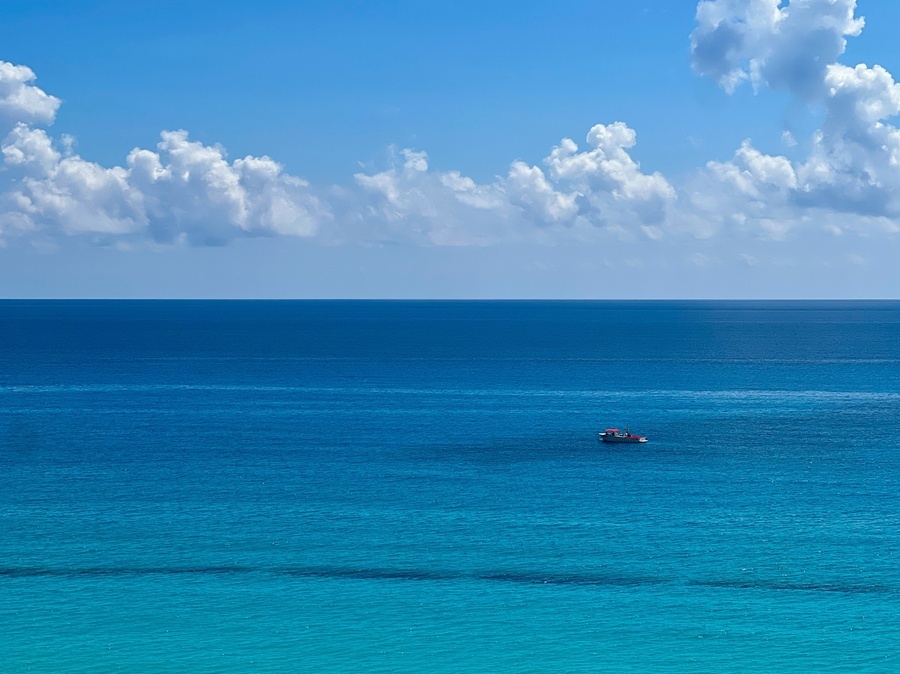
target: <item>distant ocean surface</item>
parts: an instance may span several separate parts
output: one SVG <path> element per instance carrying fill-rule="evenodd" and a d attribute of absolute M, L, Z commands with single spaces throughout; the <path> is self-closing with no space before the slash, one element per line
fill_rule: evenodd
<path fill-rule="evenodd" d="M 900 302 L 360 302 L 1 301 L 0 306 L 0 671 L 14 672 L 900 672 Z M 596 434 L 612 424 L 649 436 L 646 446 L 601 445 Z"/>

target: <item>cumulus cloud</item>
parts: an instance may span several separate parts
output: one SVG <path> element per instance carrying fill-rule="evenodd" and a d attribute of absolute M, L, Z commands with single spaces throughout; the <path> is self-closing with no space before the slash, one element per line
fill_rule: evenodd
<path fill-rule="evenodd" d="M 597 125 L 590 130 L 584 152 L 571 139 L 564 139 L 539 166 L 513 160 L 506 174 L 481 184 L 457 171 L 433 171 L 426 152 L 409 149 L 394 151 L 388 167 L 382 171 L 356 174 L 354 188 L 316 189 L 268 157 L 247 157 L 230 161 L 223 148 L 192 141 L 186 131 L 163 131 L 156 149 L 135 148 L 120 166 L 105 167 L 74 154 L 70 136 L 57 141 L 37 124 L 53 124 L 60 101 L 36 87 L 34 73 L 26 67 L 0 62 L 0 109 L 7 123 L 0 144 L 0 239 L 26 234 L 90 236 L 97 240 L 144 239 L 161 243 L 220 244 L 239 236 L 270 235 L 317 237 L 324 242 L 410 242 L 422 245 L 476 245 L 543 237 L 553 230 L 600 229 L 659 238 L 666 208 L 676 199 L 674 189 L 659 173 L 645 174 L 629 153 L 636 144 L 636 133 L 625 124 Z"/>
<path fill-rule="evenodd" d="M 440 172 L 431 170 L 426 152 L 403 149 L 399 153 L 393 150 L 390 165 L 386 170 L 372 174 L 358 173 L 354 179 L 361 192 L 350 197 L 350 213 L 341 218 L 341 241 L 361 240 L 372 243 L 410 241 L 423 245 L 485 245 L 504 238 L 503 225 L 509 218 L 509 202 L 495 183 L 481 185 L 456 171 Z"/>
<path fill-rule="evenodd" d="M 156 151 L 136 149 L 129 154 L 126 165 L 106 168 L 75 155 L 66 156 L 59 151 L 45 131 L 18 124 L 2 143 L 7 185 L 0 201 L 0 212 L 5 212 L 5 221 L 18 223 L 16 229 L 45 233 L 84 234 L 148 238 L 160 243 L 183 241 L 199 245 L 220 244 L 241 235 L 278 235 L 311 236 L 328 214 L 305 181 L 285 173 L 280 165 L 267 157 L 248 157 L 229 162 L 222 149 L 191 141 L 185 131 L 164 132 Z"/>
<path fill-rule="evenodd" d="M 572 185 L 582 204 L 581 214 L 598 224 L 617 227 L 639 227 L 652 238 L 659 238 L 659 226 L 665 219 L 666 210 L 676 199 L 675 189 L 660 173 L 644 174 L 629 152 L 636 144 L 636 132 L 622 122 L 609 125 L 598 124 L 591 129 L 587 136 L 588 149 L 581 152 L 573 141 L 566 139 L 554 149 L 546 160 L 552 178 L 560 183 Z"/>
<path fill-rule="evenodd" d="M 61 102 L 58 98 L 49 95 L 33 84 L 37 76 L 29 67 L 0 61 L 0 133 L 4 133 L 17 123 L 40 124 L 49 124 L 53 122 Z"/>
<path fill-rule="evenodd" d="M 643 171 L 633 156 L 637 133 L 624 123 L 598 124 L 586 135 L 586 148 L 565 137 L 539 165 L 515 160 L 506 174 L 482 185 L 456 172 L 431 171 L 424 153 L 400 153 L 394 165 L 386 171 L 355 178 L 369 195 L 368 212 L 396 236 L 403 230 L 425 242 L 449 241 L 448 232 L 457 232 L 455 241 L 487 243 L 499 239 L 559 232 L 607 231 L 627 240 L 641 237 L 652 239 L 686 235 L 705 240 L 727 232 L 779 242 L 810 228 L 836 235 L 848 229 L 894 231 L 900 215 L 900 132 L 887 121 L 900 112 L 900 87 L 882 66 L 848 66 L 838 62 L 850 37 L 859 36 L 866 22 L 856 15 L 856 0 L 704 0 L 697 5 L 697 26 L 691 36 L 694 69 L 731 93 L 744 82 L 756 90 L 785 90 L 797 99 L 824 112 L 823 126 L 803 145 L 811 150 L 800 159 L 760 151 L 748 138 L 728 161 L 713 161 L 675 183 L 658 173 Z M 784 132 L 780 138 L 789 149 L 800 145 L 792 133 Z"/>
<path fill-rule="evenodd" d="M 628 152 L 636 145 L 636 133 L 622 122 L 607 125 L 595 125 L 587 135 L 588 149 L 581 151 L 572 139 L 563 139 L 543 161 L 543 167 L 516 160 L 506 174 L 482 185 L 456 171 L 442 172 L 431 171 L 426 153 L 404 150 L 396 157 L 392 168 L 375 174 L 357 174 L 356 181 L 372 198 L 368 203 L 369 223 L 375 218 L 398 234 L 402 229 L 426 242 L 488 243 L 513 238 L 540 237 L 552 229 L 601 229 L 659 238 L 666 210 L 676 198 L 675 190 L 660 173 L 646 174 Z"/>
<path fill-rule="evenodd" d="M 187 131 L 164 131 L 156 152 L 134 149 L 127 158 L 129 184 L 138 190 L 142 199 L 142 216 L 155 240 L 167 242 L 186 236 L 192 243 L 221 243 L 240 234 L 311 236 L 328 214 L 305 180 L 285 173 L 282 166 L 268 157 L 247 157 L 229 162 L 222 147 L 207 146 L 189 139 Z"/>
<path fill-rule="evenodd" d="M 900 217 L 900 131 L 886 120 L 900 113 L 900 87 L 884 67 L 861 64 L 851 67 L 836 61 L 846 49 L 846 38 L 861 34 L 865 21 L 856 15 L 856 0 L 795 0 L 789 4 L 773 0 L 706 0 L 697 7 L 697 27 L 691 37 L 695 70 L 714 79 L 729 93 L 746 80 L 756 88 L 785 89 L 804 102 L 824 111 L 824 122 L 810 140 L 811 152 L 796 162 L 782 156 L 768 156 L 756 150 L 748 139 L 729 162 L 709 162 L 704 173 L 712 188 L 723 185 L 722 210 L 738 211 L 754 222 L 763 234 L 782 239 L 790 229 L 803 225 L 816 210 L 827 229 L 838 232 L 848 227 L 884 229 L 885 224 Z M 838 226 L 836 214 L 844 216 Z"/>
<path fill-rule="evenodd" d="M 697 71 L 714 79 L 730 93 L 743 81 L 750 81 L 755 86 L 768 86 L 774 89 L 785 88 L 803 98 L 815 98 L 828 65 L 836 61 L 846 48 L 846 37 L 859 35 L 864 26 L 864 19 L 855 17 L 856 0 L 794 0 L 789 5 L 779 0 L 703 0 L 697 7 L 697 27 L 691 35 L 693 62 Z"/>
<path fill-rule="evenodd" d="M 248 157 L 229 161 L 223 148 L 191 141 L 186 131 L 165 131 L 155 150 L 133 149 L 123 166 L 105 167 L 71 153 L 72 140 L 64 136 L 60 145 L 35 123 L 53 123 L 60 101 L 34 86 L 34 73 L 26 67 L 0 62 L 0 113 L 9 125 L 0 145 L 0 238 L 30 234 L 90 235 L 101 240 L 126 237 L 169 243 L 183 241 L 198 245 L 220 244 L 238 236 L 259 235 L 311 236 L 330 216 L 328 209 L 314 193 L 306 181 L 286 173 L 281 165 L 267 157 Z"/>
<path fill-rule="evenodd" d="M 786 131 L 780 137 L 792 157 L 761 152 L 749 138 L 726 161 L 713 161 L 674 180 L 643 168 L 636 158 L 637 132 L 623 122 L 594 125 L 581 143 L 565 137 L 539 162 L 516 160 L 491 179 L 479 181 L 459 171 L 436 169 L 425 150 L 392 149 L 386 167 L 355 174 L 350 185 L 315 187 L 267 156 L 230 159 L 223 147 L 193 141 L 185 130 L 163 131 L 155 149 L 135 148 L 119 166 L 106 167 L 81 158 L 67 135 L 57 140 L 45 129 L 54 122 L 61 101 L 37 87 L 34 73 L 25 66 L 0 62 L 0 240 L 34 236 L 87 236 L 99 241 L 127 240 L 214 245 L 245 236 L 297 236 L 333 244 L 352 243 L 474 246 L 513 241 L 537 241 L 604 236 L 622 240 L 711 239 L 724 233 L 780 242 L 813 227 L 836 235 L 849 230 L 894 232 L 900 230 L 900 132 L 889 120 L 900 113 L 900 86 L 883 66 L 840 64 L 849 37 L 859 36 L 865 25 L 854 0 L 702 0 L 697 7 L 695 29 L 690 36 L 694 69 L 731 93 L 741 86 L 784 91 L 823 114 L 822 126 L 807 140 Z"/>
<path fill-rule="evenodd" d="M 513 162 L 504 183 L 505 191 L 513 205 L 517 207 L 523 216 L 538 224 L 569 223 L 580 212 L 577 200 L 582 195 L 578 193 L 560 191 L 541 168 L 519 161 Z"/>

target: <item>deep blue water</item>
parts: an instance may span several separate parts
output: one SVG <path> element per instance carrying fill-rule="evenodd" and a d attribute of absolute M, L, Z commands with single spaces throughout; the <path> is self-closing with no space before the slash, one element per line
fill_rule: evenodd
<path fill-rule="evenodd" d="M 26 302 L 0 301 L 0 651 L 3 671 L 66 672 L 539 672 L 820 672 L 900 672 L 900 302 Z M 627 425 L 651 439 L 641 447 L 600 445 L 596 432 L 609 425 Z"/>

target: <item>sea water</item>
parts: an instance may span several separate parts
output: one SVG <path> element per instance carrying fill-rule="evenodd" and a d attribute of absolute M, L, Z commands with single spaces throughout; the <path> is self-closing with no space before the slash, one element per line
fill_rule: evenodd
<path fill-rule="evenodd" d="M 12 672 L 895 672 L 900 664 L 900 302 L 20 302 L 0 301 L 0 670 Z M 602 445 L 596 434 L 608 426 L 627 426 L 651 439 L 645 445 Z"/>

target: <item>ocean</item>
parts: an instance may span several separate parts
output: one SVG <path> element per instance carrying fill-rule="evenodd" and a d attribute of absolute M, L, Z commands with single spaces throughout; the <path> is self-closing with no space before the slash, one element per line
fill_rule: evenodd
<path fill-rule="evenodd" d="M 0 670 L 11 672 L 900 672 L 900 302 L 750 302 L 2 301 L 0 305 Z M 627 426 L 651 440 L 645 445 L 603 445 L 596 434 L 608 426 Z"/>

